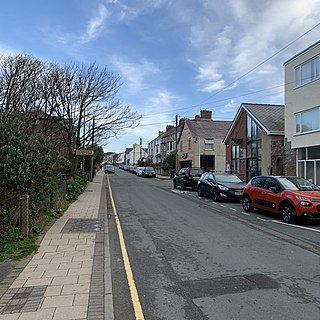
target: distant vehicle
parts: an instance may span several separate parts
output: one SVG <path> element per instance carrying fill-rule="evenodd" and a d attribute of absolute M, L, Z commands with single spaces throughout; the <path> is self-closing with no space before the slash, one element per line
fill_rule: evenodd
<path fill-rule="evenodd" d="M 136 175 L 138 176 L 142 176 L 142 173 L 145 168 L 146 167 L 137 167 L 136 171 Z"/>
<path fill-rule="evenodd" d="M 124 165 L 123 168 L 124 171 L 129 171 L 130 166 L 128 165 Z"/>
<path fill-rule="evenodd" d="M 241 200 L 243 193 L 244 186 L 246 185 L 241 179 L 234 174 L 225 173 L 221 172 L 207 172 L 203 173 L 198 183 L 197 190 L 199 196 L 206 196 L 211 198 L 215 201 L 218 201 L 222 199 L 226 199 Z"/>
<path fill-rule="evenodd" d="M 154 169 L 151 167 L 145 167 L 142 171 L 142 177 L 146 178 L 147 177 L 151 177 L 155 178 L 156 177 L 156 173 Z"/>
<path fill-rule="evenodd" d="M 115 173 L 115 169 L 113 165 L 108 164 L 106 165 L 105 166 L 105 174 L 113 173 L 113 174 Z"/>
<path fill-rule="evenodd" d="M 173 187 L 176 188 L 181 185 L 181 189 L 184 190 L 188 187 L 191 187 L 194 191 L 196 188 L 199 180 L 203 172 L 204 171 L 200 168 L 194 167 L 196 168 L 181 168 L 178 173 L 176 173 L 173 179 Z"/>
<path fill-rule="evenodd" d="M 296 176 L 256 176 L 251 179 L 244 189 L 242 200 L 242 204 L 244 211 L 249 212 L 257 208 L 280 214 L 286 223 L 294 223 L 299 218 L 304 218 L 314 220 L 320 220 L 320 187 L 319 187 L 307 180 Z"/>
<path fill-rule="evenodd" d="M 130 166 L 128 171 L 131 173 L 134 173 L 135 175 L 136 171 L 137 166 Z"/>

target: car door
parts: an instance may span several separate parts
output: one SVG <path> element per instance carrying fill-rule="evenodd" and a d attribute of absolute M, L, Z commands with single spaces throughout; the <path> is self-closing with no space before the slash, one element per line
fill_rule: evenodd
<path fill-rule="evenodd" d="M 209 190 L 210 186 L 209 185 L 209 181 L 207 180 L 210 180 L 210 173 L 205 173 L 205 174 L 202 185 L 203 187 L 203 192 L 207 197 L 209 194 Z"/>
<path fill-rule="evenodd" d="M 263 195 L 263 204 L 266 209 L 271 211 L 274 212 L 278 212 L 279 210 L 279 205 L 281 201 L 281 188 L 277 180 L 271 177 L 267 177 L 266 180 L 265 184 L 265 188 L 262 193 Z"/>
<path fill-rule="evenodd" d="M 180 169 L 180 170 L 177 175 L 176 180 L 177 185 L 181 186 L 179 185 L 181 185 L 181 180 L 186 170 L 187 169 Z"/>
<path fill-rule="evenodd" d="M 207 194 L 210 198 L 212 195 L 214 187 L 215 189 L 216 181 L 214 175 L 211 173 L 209 173 L 207 181 Z"/>

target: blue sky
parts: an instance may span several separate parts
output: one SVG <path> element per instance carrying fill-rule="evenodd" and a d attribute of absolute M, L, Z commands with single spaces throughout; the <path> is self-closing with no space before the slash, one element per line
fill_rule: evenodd
<path fill-rule="evenodd" d="M 124 131 L 116 137 L 110 139 L 104 147 L 105 151 L 120 152 L 142 139 L 144 148 L 168 124 L 174 124 L 175 116 L 192 118 L 203 109 L 213 110 L 213 119 L 232 120 L 241 102 L 260 103 L 283 103 L 284 74 L 283 63 L 288 59 L 320 39 L 320 25 L 308 32 L 320 22 L 320 0 L 210 0 L 23 0 L 1 1 L 0 20 L 0 54 L 26 53 L 47 61 L 54 61 L 61 64 L 73 62 L 87 64 L 95 61 L 121 77 L 122 85 L 118 95 L 122 102 L 143 116 L 138 126 Z"/>

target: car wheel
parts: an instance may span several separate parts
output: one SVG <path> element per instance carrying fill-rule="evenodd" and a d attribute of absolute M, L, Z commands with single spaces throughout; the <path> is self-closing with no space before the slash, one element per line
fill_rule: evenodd
<path fill-rule="evenodd" d="M 295 211 L 292 205 L 288 203 L 286 203 L 281 206 L 281 212 L 283 219 L 284 222 L 289 223 L 294 223 L 296 219 L 296 216 Z"/>
<path fill-rule="evenodd" d="M 182 179 L 181 184 L 181 190 L 185 190 L 186 188 L 185 183 Z"/>
<path fill-rule="evenodd" d="M 177 189 L 177 184 L 175 180 L 173 182 L 173 188 L 176 189 Z"/>
<path fill-rule="evenodd" d="M 199 185 L 197 189 L 198 196 L 201 197 L 203 196 L 203 194 L 201 186 Z"/>
<path fill-rule="evenodd" d="M 220 200 L 220 196 L 219 191 L 217 188 L 214 188 L 212 192 L 212 197 L 213 201 L 218 201 Z"/>
<path fill-rule="evenodd" d="M 244 195 L 242 199 L 242 206 L 244 211 L 247 212 L 252 212 L 253 210 L 253 208 L 251 200 L 249 196 L 248 195 Z"/>

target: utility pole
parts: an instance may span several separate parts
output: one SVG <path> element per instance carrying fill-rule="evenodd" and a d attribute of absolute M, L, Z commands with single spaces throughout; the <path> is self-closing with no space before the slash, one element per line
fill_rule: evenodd
<path fill-rule="evenodd" d="M 177 173 L 178 169 L 178 115 L 176 115 L 175 122 L 175 152 L 176 156 L 175 161 L 175 170 Z"/>
<path fill-rule="evenodd" d="M 140 138 L 140 164 L 142 161 L 142 138 Z"/>
<path fill-rule="evenodd" d="M 95 122 L 95 116 L 93 116 L 92 123 L 92 149 L 93 151 L 94 142 L 94 138 Z M 94 172 L 93 161 L 94 163 L 93 155 L 91 155 L 91 178 L 90 180 L 92 181 L 94 177 Z"/>

